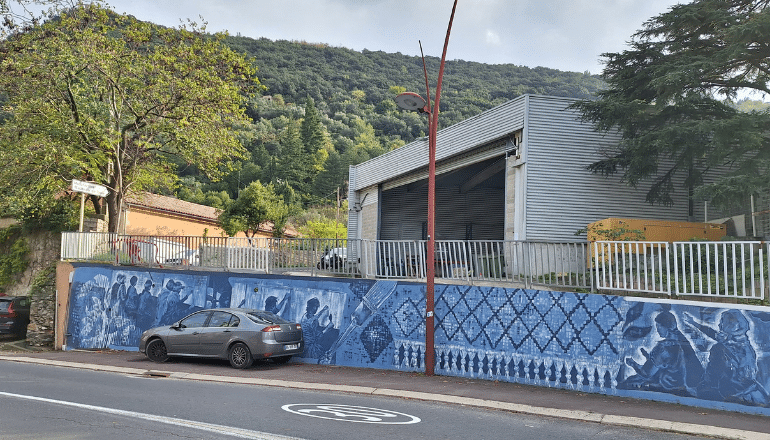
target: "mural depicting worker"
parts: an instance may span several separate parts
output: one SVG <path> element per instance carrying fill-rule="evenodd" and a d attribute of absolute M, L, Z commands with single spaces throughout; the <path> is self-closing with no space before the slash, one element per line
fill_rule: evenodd
<path fill-rule="evenodd" d="M 284 295 L 284 296 L 279 303 L 276 295 L 270 295 L 265 299 L 264 310 L 268 311 L 272 313 L 285 319 L 290 320 L 289 316 L 288 318 L 289 305 L 291 298 L 291 291 Z"/>
<path fill-rule="evenodd" d="M 709 349 L 708 363 L 705 370 L 704 379 L 698 390 L 698 396 L 710 400 L 718 400 L 766 405 L 770 402 L 768 392 L 757 379 L 757 357 L 748 335 L 750 327 L 749 322 L 740 310 L 724 310 L 719 319 L 718 330 L 697 321 L 693 316 L 686 314 L 686 324 L 715 342 Z"/>
<path fill-rule="evenodd" d="M 305 350 L 302 357 L 319 359 L 323 357 L 332 346 L 336 340 L 339 334 L 339 330 L 335 328 L 328 305 L 325 305 L 319 312 L 320 304 L 319 298 L 313 297 L 308 300 L 306 306 L 306 311 L 301 318 L 300 322 L 302 326 L 305 343 Z"/>

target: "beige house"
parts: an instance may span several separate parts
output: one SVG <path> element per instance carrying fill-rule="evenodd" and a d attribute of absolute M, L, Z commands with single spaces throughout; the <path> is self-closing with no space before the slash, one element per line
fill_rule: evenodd
<path fill-rule="evenodd" d="M 121 221 L 121 232 L 128 235 L 165 236 L 194 236 L 223 237 L 227 236 L 224 230 L 219 226 L 218 217 L 221 211 L 215 208 L 186 201 L 171 197 L 148 193 L 140 193 L 125 198 Z M 255 236 L 262 237 L 272 237 L 273 228 L 271 222 L 261 225 Z M 283 235 L 290 237 L 298 235 L 295 230 L 289 228 Z M 245 237 L 242 232 L 236 236 Z"/>

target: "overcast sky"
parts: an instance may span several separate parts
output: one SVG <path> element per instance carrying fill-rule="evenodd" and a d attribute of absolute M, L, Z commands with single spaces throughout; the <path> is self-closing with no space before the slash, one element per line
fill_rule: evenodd
<path fill-rule="evenodd" d="M 211 32 L 227 30 L 230 34 L 275 40 L 303 41 L 353 49 L 419 55 L 419 40 L 427 56 L 441 56 L 453 0 L 106 0 L 116 11 L 133 15 L 139 19 L 169 26 L 178 26 L 181 20 L 191 19 L 200 22 L 202 16 Z M 567 71 L 601 73 L 600 53 L 623 51 L 632 34 L 650 18 L 664 12 L 680 1 L 672 0 L 459 0 L 448 47 L 447 60 L 459 59 L 494 64 L 512 64 L 534 67 L 540 66 Z"/>

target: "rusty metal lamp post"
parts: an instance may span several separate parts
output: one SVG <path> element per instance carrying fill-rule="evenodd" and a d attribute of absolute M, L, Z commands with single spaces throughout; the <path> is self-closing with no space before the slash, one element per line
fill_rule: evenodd
<path fill-rule="evenodd" d="M 426 298 L 426 313 L 425 317 L 426 333 L 425 364 L 425 374 L 431 377 L 434 373 L 435 360 L 434 337 L 434 292 L 435 270 L 435 203 L 436 141 L 438 126 L 439 103 L 446 55 L 452 23 L 454 17 L 457 1 L 455 0 L 449 22 L 442 54 L 435 94 L 435 101 L 431 110 L 430 90 L 424 56 L 422 55 L 425 80 L 427 100 L 422 98 L 418 93 L 406 92 L 398 95 L 395 99 L 398 106 L 403 109 L 427 114 L 429 123 L 428 199 L 427 214 Z"/>

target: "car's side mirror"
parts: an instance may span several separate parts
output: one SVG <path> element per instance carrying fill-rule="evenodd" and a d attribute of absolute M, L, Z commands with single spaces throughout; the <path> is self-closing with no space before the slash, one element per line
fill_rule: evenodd
<path fill-rule="evenodd" d="M 179 322 L 172 324 L 171 328 L 175 330 L 180 330 L 184 328 L 185 328 L 185 326 Z"/>

